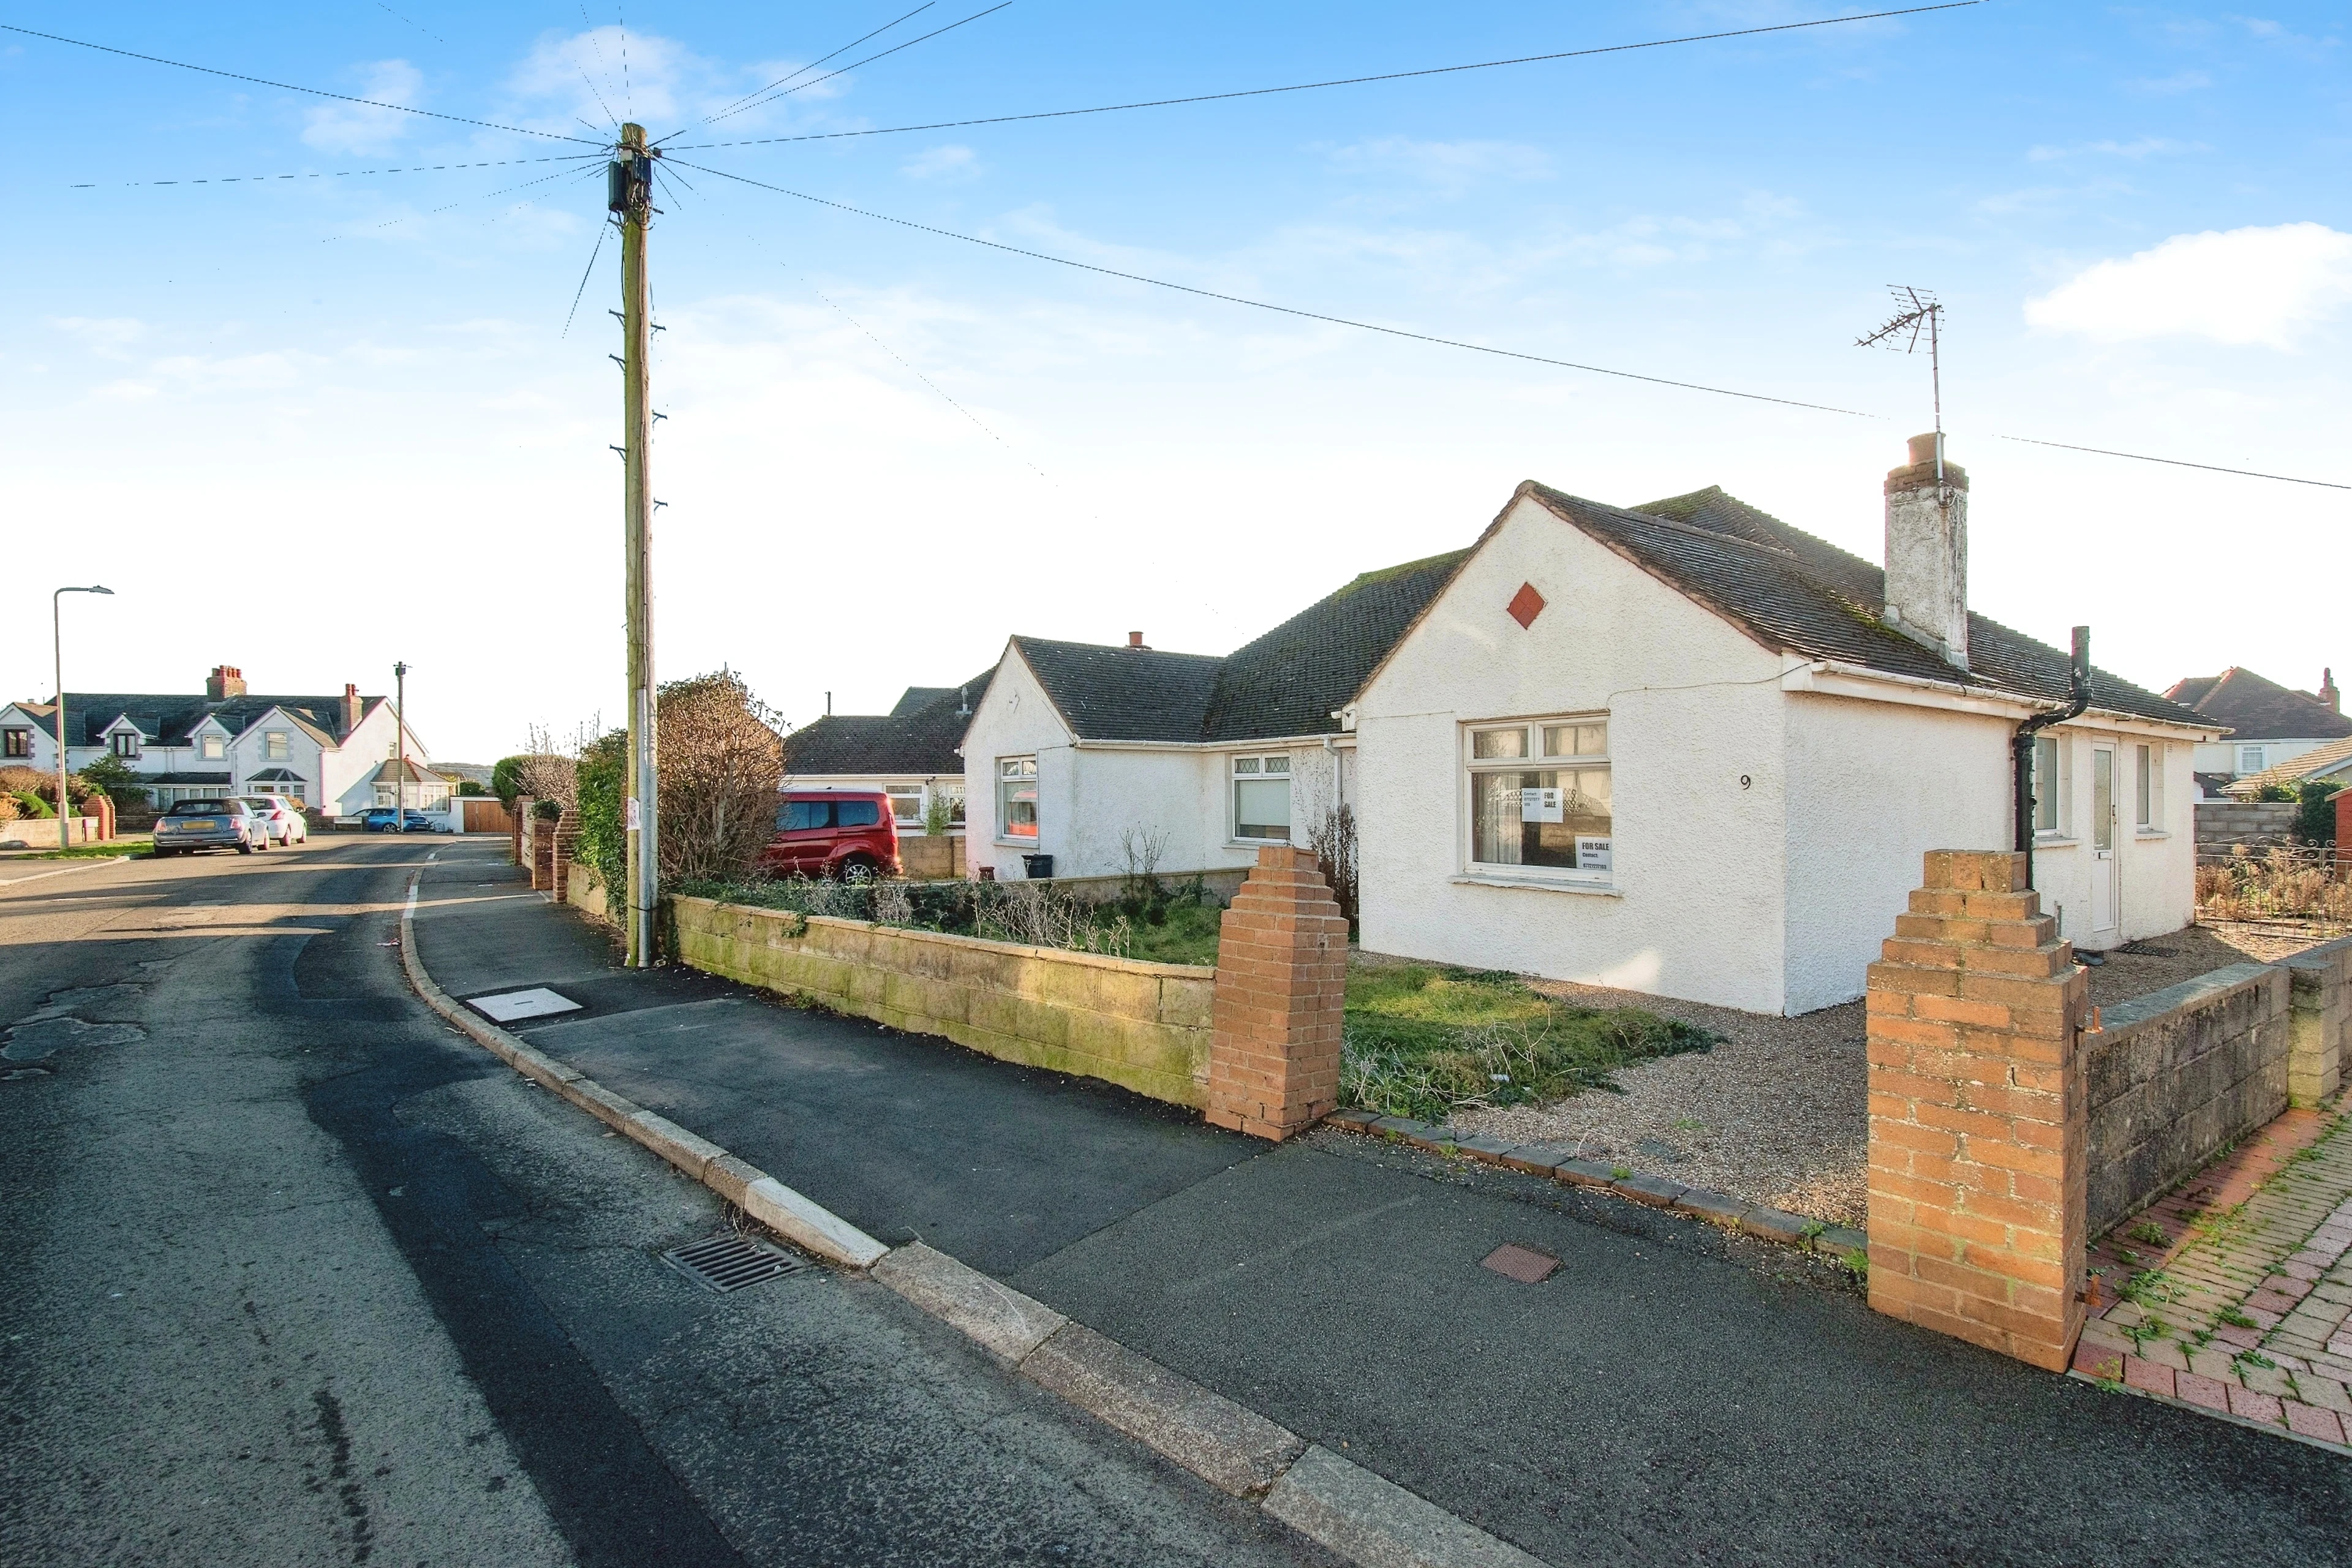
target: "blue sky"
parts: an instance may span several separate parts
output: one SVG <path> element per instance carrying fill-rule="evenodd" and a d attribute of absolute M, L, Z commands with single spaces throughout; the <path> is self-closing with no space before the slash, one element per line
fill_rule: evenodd
<path fill-rule="evenodd" d="M 1003 126 L 680 152 L 682 160 L 944 228 L 1184 284 L 1553 357 L 1867 412 L 1845 417 L 1496 359 L 1213 302 L 975 247 L 682 169 L 652 237 L 656 313 L 658 662 L 665 676 L 732 665 L 794 721 L 978 672 L 1012 632 L 1222 653 L 1360 571 L 1467 543 L 1524 478 L 1625 504 L 1716 484 L 1874 558 L 1881 477 L 1929 417 L 1925 363 L 1853 347 L 1898 281 L 1936 289 L 1950 311 L 1943 387 L 1952 454 L 1973 475 L 1972 602 L 2052 643 L 2087 620 L 2102 663 L 2153 686 L 2238 662 L 2306 689 L 2336 663 L 2352 494 L 2032 447 L 2012 435 L 2352 483 L 2345 420 L 2352 112 L 2342 7 L 2055 7 L 1992 1 L 1927 16 L 1306 93 Z M 897 16 L 908 5 L 460 5 L 442 1 L 99 7 L 17 0 L 0 21 L 269 79 L 587 140 L 573 143 L 390 112 L 0 34 L 0 105 L 16 153 L 5 505 L 12 570 L 0 582 L 0 686 L 47 693 L 48 578 L 108 581 L 118 597 L 69 605 L 69 687 L 188 689 L 223 660 L 269 689 L 381 689 L 405 658 L 418 727 L 442 757 L 487 758 L 621 708 L 615 248 L 590 262 L 604 205 L 594 161 L 391 174 L 363 171 L 591 153 L 618 115 L 671 132 Z M 1836 16 L 1826 4 L 1096 6 L 1017 0 L 1010 7 L 843 77 L 677 138 L 677 145 L 849 131 L 1411 68 Z M 869 49 L 982 9 L 943 0 Z M 45 538 L 71 566 L 26 576 Z"/>

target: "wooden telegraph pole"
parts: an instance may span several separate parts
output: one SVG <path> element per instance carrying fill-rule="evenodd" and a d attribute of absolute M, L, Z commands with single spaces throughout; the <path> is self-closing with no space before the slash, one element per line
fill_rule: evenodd
<path fill-rule="evenodd" d="M 622 233 L 624 357 L 625 420 L 625 609 L 628 683 L 626 772 L 625 784 L 626 962 L 633 967 L 649 967 L 655 957 L 654 929 L 658 896 L 656 738 L 650 581 L 650 495 L 649 319 L 646 247 L 652 208 L 652 164 L 642 125 L 625 124 L 620 145 L 608 171 L 608 207 L 616 216 Z"/>

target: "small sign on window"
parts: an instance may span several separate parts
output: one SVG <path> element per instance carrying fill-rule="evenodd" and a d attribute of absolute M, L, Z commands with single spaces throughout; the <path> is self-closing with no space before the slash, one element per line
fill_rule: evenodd
<path fill-rule="evenodd" d="M 1580 870 L 1609 871 L 1612 869 L 1612 841 L 1609 837 L 1580 837 L 1576 839 L 1577 867 Z"/>
<path fill-rule="evenodd" d="M 1564 821 L 1563 791 L 1557 787 L 1530 787 L 1521 789 L 1521 822 L 1559 824 Z"/>

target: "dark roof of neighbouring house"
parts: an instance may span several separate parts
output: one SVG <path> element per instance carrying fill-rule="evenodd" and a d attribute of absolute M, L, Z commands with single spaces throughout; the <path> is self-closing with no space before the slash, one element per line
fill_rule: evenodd
<path fill-rule="evenodd" d="M 2241 667 L 2231 667 L 2217 676 L 2182 679 L 2166 693 L 2169 699 L 2192 709 L 2218 727 L 2225 725 L 2238 741 L 2352 738 L 2352 719 L 2309 694 L 2282 686 Z"/>
<path fill-rule="evenodd" d="M 207 719 L 216 718 L 233 737 L 242 733 L 273 708 L 283 709 L 291 720 L 325 745 L 338 745 L 345 737 L 342 697 L 248 695 L 215 701 L 200 695 L 173 694 L 68 693 L 68 721 L 72 745 L 104 745 L 107 730 L 120 718 L 128 717 L 149 743 L 171 746 L 184 745 Z M 363 718 L 387 700 L 378 696 L 363 698 Z M 18 704 L 30 710 L 35 704 Z"/>
<path fill-rule="evenodd" d="M 1885 623 L 1883 568 L 1755 509 L 1715 487 L 1626 510 L 1584 500 L 1528 480 L 1519 492 L 1772 648 L 1937 682 L 1959 681 L 2042 700 L 2064 701 L 2070 692 L 2068 655 L 1976 613 L 1969 613 L 1969 668 L 1964 673 Z M 2212 727 L 2196 712 L 2094 666 L 2091 703 L 2094 709 L 2178 724 Z"/>
<path fill-rule="evenodd" d="M 381 764 L 372 776 L 374 783 L 405 782 L 421 784 L 451 782 L 442 774 L 430 769 L 421 769 L 413 759 L 403 758 L 398 760 L 388 759 Z"/>
<path fill-rule="evenodd" d="M 1226 657 L 1179 654 L 1141 647 L 1081 644 L 1016 636 L 1013 641 L 1077 739 L 1210 743 L 1338 732 L 1335 711 L 1344 707 L 1471 552 L 1464 549 L 1364 574 Z"/>
<path fill-rule="evenodd" d="M 992 668 L 959 687 L 909 688 L 889 715 L 829 715 L 785 736 L 783 745 L 787 777 L 874 777 L 961 774 L 964 765 L 958 750 L 971 712 L 985 693 L 994 672 Z M 918 694 L 929 694 L 929 701 L 917 703 Z"/>

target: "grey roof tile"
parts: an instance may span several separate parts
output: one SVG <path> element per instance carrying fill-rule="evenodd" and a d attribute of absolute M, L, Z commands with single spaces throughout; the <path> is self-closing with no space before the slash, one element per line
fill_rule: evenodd
<path fill-rule="evenodd" d="M 929 776 L 962 773 L 964 763 L 957 751 L 969 722 L 969 710 L 977 706 L 992 679 L 993 668 L 959 687 L 910 688 L 889 715 L 829 715 L 790 733 L 783 739 L 786 776 L 825 777 Z M 917 693 L 930 693 L 931 701 L 914 703 Z"/>

